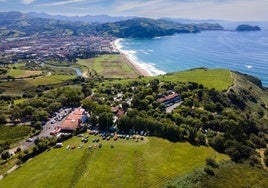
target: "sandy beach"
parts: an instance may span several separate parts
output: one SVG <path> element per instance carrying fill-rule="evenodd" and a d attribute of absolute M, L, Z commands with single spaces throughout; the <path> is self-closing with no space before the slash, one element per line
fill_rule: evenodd
<path fill-rule="evenodd" d="M 127 54 L 122 50 L 121 49 L 118 45 L 117 43 L 120 41 L 117 41 L 121 39 L 117 39 L 113 41 L 112 44 L 113 48 L 120 52 L 120 55 L 124 58 L 125 58 L 127 63 L 133 68 L 138 75 L 145 76 L 152 76 L 149 72 L 145 70 L 141 67 L 135 62 L 134 62 L 129 58 L 128 54 Z"/>

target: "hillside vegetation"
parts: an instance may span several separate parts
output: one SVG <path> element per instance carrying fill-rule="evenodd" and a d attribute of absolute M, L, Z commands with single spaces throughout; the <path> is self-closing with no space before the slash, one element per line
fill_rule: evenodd
<path fill-rule="evenodd" d="M 201 188 L 205 187 L 222 188 L 231 187 L 235 188 L 246 187 L 267 187 L 268 183 L 268 173 L 258 168 L 250 166 L 246 164 L 237 164 L 229 162 L 224 162 L 214 169 L 215 175 L 211 176 L 205 173 L 204 169 L 198 169 L 190 173 L 173 179 L 164 183 L 163 187 L 182 188 L 180 187 L 187 188 Z"/>

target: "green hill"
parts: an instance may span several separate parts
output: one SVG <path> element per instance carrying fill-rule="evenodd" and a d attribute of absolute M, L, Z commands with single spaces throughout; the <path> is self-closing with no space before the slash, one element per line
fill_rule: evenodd
<path fill-rule="evenodd" d="M 0 38 L 4 37 L 7 38 L 37 35 L 49 37 L 52 37 L 59 36 L 57 37 L 68 36 L 101 35 L 100 36 L 106 35 L 123 38 L 150 38 L 159 36 L 163 36 L 172 35 L 176 33 L 195 33 L 204 30 L 222 30 L 223 28 L 218 24 L 202 23 L 204 24 L 184 24 L 178 23 L 171 21 L 161 20 L 157 20 L 146 18 L 136 18 L 118 22 L 101 24 L 80 22 L 62 21 L 58 20 L 41 18 L 33 17 L 28 14 L 17 12 L 0 12 L 0 27 L 2 28 L 0 32 Z"/>

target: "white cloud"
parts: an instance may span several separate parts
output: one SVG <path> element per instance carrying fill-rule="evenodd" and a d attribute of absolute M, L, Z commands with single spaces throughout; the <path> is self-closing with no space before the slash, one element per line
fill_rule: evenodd
<path fill-rule="evenodd" d="M 20 1 L 24 4 L 30 4 L 34 2 L 36 0 L 22 0 Z"/>
<path fill-rule="evenodd" d="M 139 1 L 135 1 L 125 2 L 118 0 L 119 3 L 114 8 L 115 13 L 119 15 L 121 14 L 134 15 L 157 18 L 162 17 L 188 18 L 201 19 L 208 19 L 212 18 L 216 19 L 235 20 L 268 20 L 268 11 L 267 13 L 268 1 L 266 0 L 259 1 L 243 0 L 207 0 L 203 1 L 191 0 L 184 0 L 180 1 L 176 0 L 159 0 Z"/>
<path fill-rule="evenodd" d="M 50 3 L 41 4 L 38 6 L 42 7 L 57 6 L 62 6 L 74 3 L 84 2 L 87 0 L 67 0 L 65 1 L 61 1 Z"/>

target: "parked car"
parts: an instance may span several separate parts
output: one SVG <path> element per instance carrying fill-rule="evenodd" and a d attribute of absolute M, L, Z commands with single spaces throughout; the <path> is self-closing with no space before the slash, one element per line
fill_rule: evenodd
<path fill-rule="evenodd" d="M 25 141 L 29 142 L 33 142 L 33 139 L 31 138 L 29 138 Z"/>

